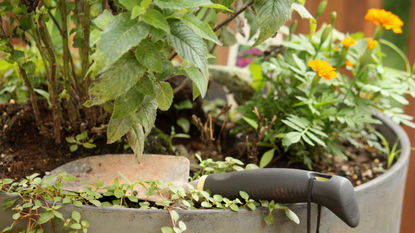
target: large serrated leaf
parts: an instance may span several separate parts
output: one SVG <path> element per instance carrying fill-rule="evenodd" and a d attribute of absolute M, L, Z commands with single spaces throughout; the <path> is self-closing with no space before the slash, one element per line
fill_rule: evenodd
<path fill-rule="evenodd" d="M 106 10 L 105 9 L 103 13 L 94 20 L 95 25 L 96 25 L 102 30 L 104 30 L 111 21 L 114 20 L 114 16 L 108 11 Z"/>
<path fill-rule="evenodd" d="M 155 0 L 154 2 L 161 8 L 181 9 L 187 8 L 198 7 L 204 5 L 208 5 L 213 3 L 209 0 Z"/>
<path fill-rule="evenodd" d="M 224 5 L 226 7 L 230 7 L 233 3 L 234 2 L 236 1 L 234 0 L 213 0 L 214 3 Z"/>
<path fill-rule="evenodd" d="M 154 46 L 154 45 L 147 40 L 143 40 L 137 48 L 135 54 L 137 60 L 147 68 L 154 71 L 158 72 L 158 73 L 163 71 L 161 57 L 159 52 Z"/>
<path fill-rule="evenodd" d="M 131 15 L 128 13 L 120 13 L 114 20 L 109 23 L 101 35 L 101 39 L 97 47 L 96 57 L 100 59 L 97 62 L 99 68 L 105 67 L 110 65 L 119 58 L 130 49 L 134 46 L 138 45 L 141 41 L 144 38 L 148 35 L 149 31 L 149 26 L 143 22 L 135 20 L 131 20 Z"/>
<path fill-rule="evenodd" d="M 146 96 L 143 102 L 136 113 L 136 117 L 134 119 L 132 126 L 130 130 L 127 134 L 127 138 L 131 147 L 136 155 L 137 162 L 140 162 L 143 154 L 144 146 L 144 140 L 146 136 L 150 133 L 155 121 L 157 108 L 157 103 L 155 99 L 151 99 L 150 96 Z"/>
<path fill-rule="evenodd" d="M 214 9 L 227 11 L 232 13 L 235 12 L 222 5 L 218 4 L 209 4 L 207 5 L 201 5 L 201 7 L 212 8 Z"/>
<path fill-rule="evenodd" d="M 132 128 L 130 130 L 126 135 L 130 145 L 134 152 L 135 153 L 137 162 L 140 162 L 141 160 L 144 148 L 144 144 L 145 134 L 142 127 L 139 123 L 135 123 L 137 124 L 133 124 Z"/>
<path fill-rule="evenodd" d="M 124 95 L 122 95 L 116 98 L 114 104 L 114 111 L 112 117 L 112 119 L 119 119 L 124 117 L 134 112 L 138 108 L 140 104 L 144 99 L 144 94 L 140 93 L 134 86 Z"/>
<path fill-rule="evenodd" d="M 172 21 L 170 25 L 171 30 L 171 34 L 168 35 L 168 39 L 170 43 L 174 47 L 181 58 L 187 60 L 191 64 L 201 69 L 202 74 L 208 79 L 208 63 L 207 58 L 208 52 L 205 44 L 201 37 L 196 34 L 187 26 L 183 23 L 179 21 Z"/>
<path fill-rule="evenodd" d="M 214 32 L 212 30 L 210 26 L 205 22 L 201 21 L 195 16 L 191 14 L 187 14 L 182 17 L 181 16 L 181 21 L 194 31 L 195 33 L 201 37 L 211 41 L 219 45 L 223 45 L 222 44 L 218 39 Z"/>
<path fill-rule="evenodd" d="M 205 78 L 198 68 L 194 67 L 187 67 L 189 68 L 185 68 L 187 75 L 196 85 L 199 91 L 202 96 L 203 99 L 205 95 L 207 90 L 208 83 L 208 79 Z"/>
<path fill-rule="evenodd" d="M 141 0 L 119 0 L 119 1 L 124 7 L 130 11 L 132 11 L 133 10 L 135 6 L 140 6 L 140 4 Z"/>
<path fill-rule="evenodd" d="M 146 70 L 143 66 L 139 64 L 134 55 L 130 53 L 124 55 L 113 64 L 105 69 L 97 76 L 97 80 L 93 83 L 89 91 L 90 96 L 90 100 L 85 103 L 85 106 L 90 107 L 90 106 L 102 104 L 109 100 L 112 100 L 121 95 L 130 89 L 144 74 Z"/>
<path fill-rule="evenodd" d="M 141 104 L 136 113 L 136 116 L 141 124 L 144 128 L 144 132 L 147 134 L 150 133 L 151 129 L 153 126 L 155 122 L 156 118 L 156 114 L 158 106 L 158 104 L 154 96 L 145 96 L 143 103 Z"/>
<path fill-rule="evenodd" d="M 316 27 L 316 21 L 314 18 L 308 11 L 304 6 L 304 4 L 300 3 L 293 2 L 291 7 L 293 11 L 294 10 L 297 11 L 303 19 L 304 18 L 309 19 L 310 23 L 310 40 L 313 35 L 315 31 Z"/>
<path fill-rule="evenodd" d="M 194 82 L 192 82 L 192 86 L 193 92 L 192 90 L 193 96 L 193 101 L 200 95 L 200 91 L 197 86 Z"/>
<path fill-rule="evenodd" d="M 168 33 L 170 33 L 170 28 L 168 23 L 164 17 L 159 11 L 152 9 L 148 11 L 143 17 L 144 22 L 145 22 L 153 26 L 153 27 L 161 29 Z"/>
<path fill-rule="evenodd" d="M 156 97 L 158 104 L 159 108 L 163 111 L 167 111 L 170 107 L 173 101 L 173 90 L 169 82 L 164 82 L 160 84 L 160 88 L 158 89 Z"/>
<path fill-rule="evenodd" d="M 223 46 L 231 46 L 237 43 L 237 40 L 235 34 L 228 29 L 227 27 L 223 27 L 222 30 L 221 34 L 221 38 L 223 43 Z"/>
<path fill-rule="evenodd" d="M 259 35 L 255 43 L 252 47 L 254 47 L 260 44 L 275 34 L 279 29 L 289 18 L 291 14 L 291 6 L 294 0 L 256 0 L 254 4 L 257 11 L 258 23 L 260 30 Z"/>
<path fill-rule="evenodd" d="M 155 81 L 159 81 L 163 80 L 171 75 L 175 74 L 176 75 L 186 75 L 186 73 L 182 70 L 180 70 L 174 67 L 171 61 L 167 60 L 163 60 L 162 62 L 163 72 L 157 74 L 157 80 Z"/>
<path fill-rule="evenodd" d="M 257 32 L 258 28 L 258 24 L 256 16 L 249 10 L 244 12 L 246 18 L 249 26 L 250 27 L 250 31 L 249 35 L 248 40 L 252 40 L 251 39 Z"/>
<path fill-rule="evenodd" d="M 108 140 L 107 143 L 112 143 L 116 141 L 126 134 L 131 128 L 134 122 L 133 121 L 133 114 L 131 114 L 119 119 L 110 119 L 109 124 L 107 130 L 107 136 Z"/>
<path fill-rule="evenodd" d="M 131 14 L 131 19 L 133 19 L 140 15 L 144 14 L 146 11 L 145 9 L 139 6 L 135 6 L 132 11 Z"/>
<path fill-rule="evenodd" d="M 136 84 L 135 87 L 138 91 L 146 95 L 151 95 L 155 93 L 155 85 L 153 81 L 150 77 L 151 76 L 147 75 Z"/>
<path fill-rule="evenodd" d="M 150 30 L 151 36 L 151 42 L 154 43 L 155 43 L 162 38 L 168 34 L 164 31 L 164 30 L 153 27 L 152 26 Z"/>

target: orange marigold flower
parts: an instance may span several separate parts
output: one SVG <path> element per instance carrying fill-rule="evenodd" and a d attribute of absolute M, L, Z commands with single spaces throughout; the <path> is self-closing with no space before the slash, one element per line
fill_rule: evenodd
<path fill-rule="evenodd" d="M 353 65 L 354 64 L 350 61 L 346 59 L 346 66 L 352 67 Z"/>
<path fill-rule="evenodd" d="M 337 75 L 335 71 L 336 69 L 331 66 L 327 61 L 322 61 L 319 59 L 315 60 L 310 60 L 308 64 L 311 68 L 318 72 L 318 75 L 326 80 L 330 80 L 332 78 L 337 78 Z"/>
<path fill-rule="evenodd" d="M 356 43 L 355 39 L 354 39 L 350 37 L 347 37 L 342 41 L 341 42 L 344 46 L 348 48 L 349 47 L 352 45 L 354 45 Z"/>
<path fill-rule="evenodd" d="M 388 30 L 392 29 L 394 33 L 402 33 L 402 32 L 401 26 L 403 26 L 403 22 L 402 21 L 399 17 L 389 11 L 386 11 L 382 9 L 370 9 L 367 13 L 365 17 L 365 19 L 373 22 L 377 25 L 383 25 L 381 26 Z"/>
<path fill-rule="evenodd" d="M 379 42 L 370 38 L 368 40 L 368 45 L 367 45 L 370 50 L 373 50 L 374 48 L 378 43 Z"/>

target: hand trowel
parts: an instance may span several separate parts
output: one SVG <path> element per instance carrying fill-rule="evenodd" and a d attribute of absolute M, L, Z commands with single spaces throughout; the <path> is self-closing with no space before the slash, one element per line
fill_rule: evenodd
<path fill-rule="evenodd" d="M 296 203 L 307 202 L 311 194 L 311 201 L 326 207 L 351 227 L 356 227 L 359 222 L 359 211 L 356 194 L 350 181 L 343 177 L 296 169 L 270 168 L 268 169 L 258 169 L 203 176 L 198 180 L 189 183 L 199 190 L 210 190 L 212 195 L 217 194 L 233 199 L 239 198 L 239 191 L 246 191 L 253 200 L 273 200 L 278 203 Z M 129 181 L 142 180 L 162 180 L 187 189 L 190 163 L 188 159 L 184 157 L 146 154 L 139 165 L 136 161 L 134 155 L 109 155 L 89 157 L 68 163 L 52 171 L 52 175 L 56 175 L 60 172 L 66 172 L 77 177 L 77 181 L 66 184 L 65 189 L 76 191 L 82 188 L 82 181 L 93 182 L 98 179 L 108 185 L 112 184 L 117 176 L 122 184 L 123 177 L 117 172 L 121 172 Z M 138 193 L 137 198 L 142 199 L 148 198 L 144 194 L 145 189 L 138 185 L 136 186 Z M 310 179 L 313 183 L 314 188 L 310 189 Z M 168 193 L 161 194 L 168 199 Z"/>

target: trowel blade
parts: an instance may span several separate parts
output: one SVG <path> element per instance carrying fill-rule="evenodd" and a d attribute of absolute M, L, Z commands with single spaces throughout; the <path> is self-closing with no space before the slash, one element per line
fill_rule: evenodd
<path fill-rule="evenodd" d="M 61 171 L 75 176 L 76 180 L 72 182 L 66 182 L 64 189 L 72 191 L 86 190 L 80 182 L 88 182 L 93 183 L 97 180 L 104 182 L 106 187 L 114 184 L 114 179 L 118 178 L 120 183 L 128 183 L 118 172 L 125 176 L 130 182 L 142 180 L 158 180 L 172 183 L 178 186 L 182 186 L 188 181 L 190 165 L 189 161 L 186 157 L 176 156 L 144 154 L 141 161 L 138 165 L 134 154 L 110 154 L 106 155 L 88 157 L 73 161 L 57 168 L 52 171 L 50 175 L 58 175 Z M 140 185 L 136 185 L 134 190 L 138 192 L 137 198 L 141 199 L 147 199 L 144 195 L 145 189 Z M 101 189 L 97 192 L 104 192 L 105 190 Z"/>

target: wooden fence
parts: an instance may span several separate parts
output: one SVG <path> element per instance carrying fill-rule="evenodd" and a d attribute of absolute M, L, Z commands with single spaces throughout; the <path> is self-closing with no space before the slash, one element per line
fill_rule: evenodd
<path fill-rule="evenodd" d="M 414 159 L 415 153 L 413 150 L 411 156 L 408 172 L 408 174 L 404 199 L 404 208 L 402 214 L 401 233 L 415 233 L 415 157 Z M 411 7 L 409 27 L 408 50 L 408 56 L 411 64 L 415 64 L 415 0 L 412 0 Z M 406 114 L 413 116 L 415 116 L 415 99 L 410 98 L 410 105 L 407 106 L 405 110 Z M 408 133 L 411 141 L 411 145 L 415 147 L 415 129 L 405 127 L 406 132 Z"/>

